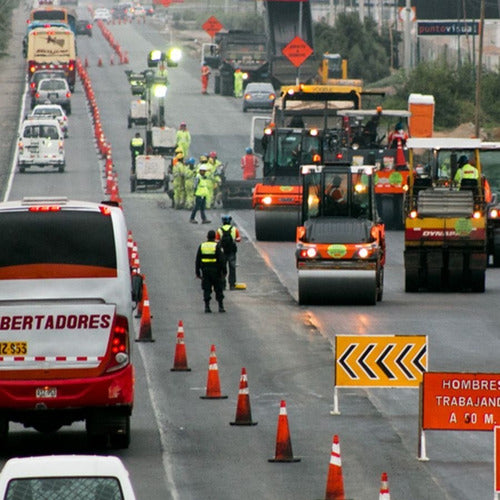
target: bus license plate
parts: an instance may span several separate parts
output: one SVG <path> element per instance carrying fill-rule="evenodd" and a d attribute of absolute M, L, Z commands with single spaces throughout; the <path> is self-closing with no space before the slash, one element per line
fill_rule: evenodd
<path fill-rule="evenodd" d="M 5 356 L 27 355 L 27 342 L 0 342 L 0 355 Z"/>
<path fill-rule="evenodd" d="M 56 398 L 57 396 L 57 388 L 53 387 L 43 387 L 41 388 L 36 388 L 36 398 Z"/>

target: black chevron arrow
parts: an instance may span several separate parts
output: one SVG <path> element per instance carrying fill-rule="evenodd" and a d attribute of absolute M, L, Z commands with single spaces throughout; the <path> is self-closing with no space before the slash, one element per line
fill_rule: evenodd
<path fill-rule="evenodd" d="M 357 346 L 357 344 L 351 344 L 345 351 L 341 357 L 339 358 L 338 362 L 344 369 L 347 372 L 351 379 L 356 379 L 360 378 L 357 375 L 350 367 L 347 363 L 347 359 L 352 352 Z"/>
<path fill-rule="evenodd" d="M 363 353 L 360 357 L 358 363 L 368 376 L 372 379 L 376 379 L 378 378 L 376 374 L 372 371 L 364 361 L 365 359 L 370 353 L 374 348 L 375 346 L 374 344 L 370 344 Z"/>
<path fill-rule="evenodd" d="M 417 354 L 417 355 L 412 361 L 415 367 L 422 373 L 423 373 L 427 370 L 426 369 L 421 362 L 422 357 L 426 354 L 426 345 L 423 345 L 421 349 Z"/>
<path fill-rule="evenodd" d="M 394 344 L 389 344 L 384 350 L 381 354 L 376 360 L 376 363 L 384 374 L 386 375 L 388 379 L 395 379 L 396 377 L 394 373 L 388 368 L 384 361 L 388 354 L 393 350 L 394 346 Z"/>
<path fill-rule="evenodd" d="M 408 379 L 415 379 L 415 378 L 412 373 L 408 370 L 403 361 L 406 355 L 413 346 L 413 344 L 410 344 L 405 346 L 400 355 L 396 358 L 396 362 L 400 368 L 403 373 L 405 374 Z"/>

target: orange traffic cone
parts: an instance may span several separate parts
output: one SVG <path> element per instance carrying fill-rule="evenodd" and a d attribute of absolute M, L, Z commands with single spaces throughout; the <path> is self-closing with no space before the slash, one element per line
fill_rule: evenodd
<path fill-rule="evenodd" d="M 151 324 L 151 316 L 150 312 L 149 299 L 146 292 L 146 298 L 143 299 L 143 309 L 140 322 L 139 335 L 136 341 L 153 342 Z M 144 284 L 144 290 L 148 290 L 147 289 Z"/>
<path fill-rule="evenodd" d="M 387 473 L 383 472 L 381 475 L 381 485 L 380 489 L 379 500 L 390 500 L 390 493 L 388 485 L 388 477 Z"/>
<path fill-rule="evenodd" d="M 342 471 L 340 449 L 338 435 L 334 435 L 333 438 L 332 448 L 326 487 L 325 500 L 345 500 L 345 497 Z"/>
<path fill-rule="evenodd" d="M 230 422 L 230 425 L 243 425 L 248 426 L 253 425 L 257 425 L 257 422 L 252 422 L 249 394 L 247 374 L 245 368 L 242 368 L 241 373 L 239 391 L 235 420 L 234 422 Z"/>
<path fill-rule="evenodd" d="M 102 67 L 103 63 L 102 62 L 102 58 L 100 55 L 99 57 L 97 66 L 100 67 Z"/>
<path fill-rule="evenodd" d="M 177 338 L 176 342 L 176 346 L 174 360 L 174 365 L 171 371 L 192 371 L 187 365 L 187 361 L 186 350 L 184 342 L 184 334 L 183 323 L 181 319 L 178 324 Z"/>
<path fill-rule="evenodd" d="M 280 409 L 278 420 L 277 433 L 275 456 L 273 459 L 268 459 L 269 462 L 298 462 L 302 459 L 293 457 L 292 447 L 291 442 L 285 401 L 281 400 Z"/>
<path fill-rule="evenodd" d="M 206 392 L 206 396 L 200 396 L 200 398 L 205 399 L 225 399 L 229 396 L 221 395 L 219 376 L 217 362 L 215 345 L 212 345 L 209 360 L 209 364 L 207 380 Z"/>
<path fill-rule="evenodd" d="M 89 65 L 87 55 L 84 60 L 84 67 L 87 68 L 88 68 Z"/>
<path fill-rule="evenodd" d="M 397 146 L 396 156 L 395 161 L 395 166 L 398 167 L 406 166 L 406 160 L 403 149 L 401 139 L 398 139 Z"/>

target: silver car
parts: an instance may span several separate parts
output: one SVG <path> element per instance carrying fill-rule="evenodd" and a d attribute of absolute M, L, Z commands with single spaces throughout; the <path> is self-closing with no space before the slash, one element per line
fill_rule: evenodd
<path fill-rule="evenodd" d="M 249 109 L 265 109 L 272 110 L 275 101 L 276 95 L 275 91 L 271 83 L 263 82 L 250 82 L 246 87 L 243 98 L 242 108 L 244 113 Z"/>
<path fill-rule="evenodd" d="M 68 119 L 66 114 L 61 106 L 57 104 L 37 104 L 33 109 L 29 117 L 40 118 L 54 118 L 58 121 L 65 138 L 69 137 L 68 136 Z"/>
<path fill-rule="evenodd" d="M 49 79 L 42 79 L 39 83 L 36 91 L 31 103 L 33 107 L 38 104 L 57 104 L 61 105 L 68 115 L 71 114 L 71 93 L 67 81 L 61 78 L 53 78 Z"/>

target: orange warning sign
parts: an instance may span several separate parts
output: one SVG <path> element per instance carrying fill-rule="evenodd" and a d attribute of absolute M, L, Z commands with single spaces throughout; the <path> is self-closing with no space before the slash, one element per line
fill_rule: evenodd
<path fill-rule="evenodd" d="M 428 372 L 423 374 L 423 384 L 422 429 L 427 430 L 459 430 L 492 431 L 495 425 L 500 425 L 500 374 L 470 373 L 444 373 Z"/>
<path fill-rule="evenodd" d="M 286 45 L 282 50 L 283 55 L 285 55 L 295 67 L 301 66 L 306 59 L 314 52 L 312 48 L 302 39 L 300 37 L 296 36 L 293 40 Z"/>
<path fill-rule="evenodd" d="M 203 30 L 211 37 L 213 38 L 223 27 L 223 26 L 215 16 L 212 16 L 204 22 L 202 26 Z"/>

